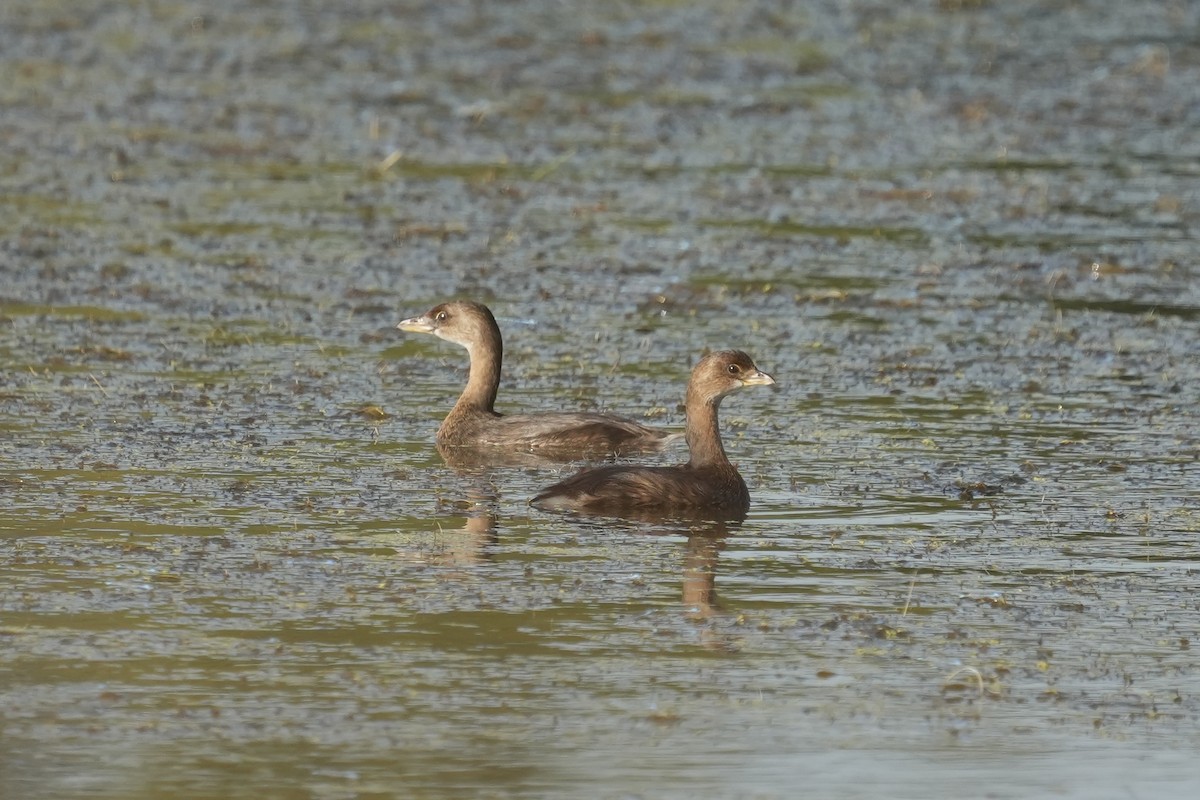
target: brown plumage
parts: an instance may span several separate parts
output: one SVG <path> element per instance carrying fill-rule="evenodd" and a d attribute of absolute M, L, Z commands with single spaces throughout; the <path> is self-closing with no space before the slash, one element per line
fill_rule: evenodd
<path fill-rule="evenodd" d="M 605 414 L 585 412 L 557 412 L 503 416 L 494 409 L 500 378 L 503 348 L 500 330 L 490 310 L 484 305 L 469 300 L 439 304 L 422 316 L 401 321 L 397 326 L 401 330 L 432 334 L 467 349 L 470 364 L 467 385 L 437 432 L 436 440 L 440 450 L 471 448 L 475 457 L 493 452 L 497 460 L 504 460 L 518 454 L 535 454 L 542 457 L 564 459 L 657 452 L 680 435 L 642 425 L 632 420 Z"/>
<path fill-rule="evenodd" d="M 719 433 L 718 410 L 722 398 L 743 386 L 770 385 L 776 383 L 770 375 L 761 372 L 745 352 L 731 350 L 714 352 L 704 357 L 693 370 L 686 392 L 686 435 L 691 459 L 684 465 L 655 467 L 647 466 L 613 465 L 587 469 L 542 491 L 530 501 L 531 505 L 548 510 L 565 510 L 606 514 L 638 514 L 646 511 L 689 514 L 708 513 L 723 517 L 745 515 L 751 502 L 746 484 L 725 453 Z"/>

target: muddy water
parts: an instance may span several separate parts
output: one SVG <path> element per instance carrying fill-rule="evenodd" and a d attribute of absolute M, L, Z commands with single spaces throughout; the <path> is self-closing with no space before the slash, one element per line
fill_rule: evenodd
<path fill-rule="evenodd" d="M 1197 560 L 1200 153 L 1200 20 L 1191 4 L 725 3 L 429 5 L 365 2 L 345 11 L 299 3 L 137 4 L 17 0 L 0 10 L 0 366 L 0 795 L 7 797 L 794 797 L 1172 797 L 1200 791 Z M 724 412 L 727 446 L 751 485 L 755 507 L 741 526 L 573 519 L 531 511 L 525 501 L 569 467 L 449 468 L 432 448 L 432 432 L 464 380 L 464 354 L 439 341 L 392 331 L 394 323 L 452 295 L 490 302 L 506 333 L 504 409 L 605 408 L 679 427 L 683 381 L 703 347 L 744 347 L 781 385 L 729 398 Z"/>

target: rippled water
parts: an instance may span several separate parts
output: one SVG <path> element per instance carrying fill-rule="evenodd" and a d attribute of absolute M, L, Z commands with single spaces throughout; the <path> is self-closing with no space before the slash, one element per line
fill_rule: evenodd
<path fill-rule="evenodd" d="M 282 2 L 188 7 L 23 0 L 1 11 L 0 275 L 0 796 L 7 797 L 1013 797 L 1192 797 L 1200 789 L 1197 558 L 1199 476 L 1196 243 L 1200 153 L 1196 9 L 1184 4 L 768 3 L 423 5 L 367 2 L 342 10 Z M 704 348 L 743 347 L 781 386 L 729 397 L 722 410 L 727 447 L 752 488 L 751 517 L 732 527 L 565 517 L 530 510 L 527 498 L 577 465 L 455 470 L 435 453 L 431 435 L 465 379 L 465 354 L 442 341 L 394 332 L 394 323 L 453 295 L 488 301 L 506 333 L 503 409 L 610 409 L 677 428 L 686 374 Z"/>

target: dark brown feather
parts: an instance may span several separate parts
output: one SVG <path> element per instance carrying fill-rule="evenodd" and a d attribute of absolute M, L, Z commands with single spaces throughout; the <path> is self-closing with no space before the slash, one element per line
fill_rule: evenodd
<path fill-rule="evenodd" d="M 594 513 L 616 513 L 655 510 L 666 512 L 696 509 L 708 509 L 744 514 L 749 508 L 750 498 L 747 486 L 735 467 L 731 464 L 700 467 L 687 465 L 671 466 L 641 466 L 611 465 L 587 469 L 543 491 L 531 501 L 533 505 L 546 510 L 569 510 Z"/>
<path fill-rule="evenodd" d="M 686 435 L 691 454 L 689 463 L 677 466 L 637 466 L 615 465 L 586 469 L 542 491 L 529 502 L 542 509 L 621 515 L 652 510 L 665 513 L 707 511 L 732 516 L 744 515 L 750 504 L 749 492 L 744 481 L 725 453 L 719 435 L 718 410 L 722 397 L 746 385 L 770 385 L 775 381 L 756 367 L 748 355 L 740 351 L 720 351 L 704 357 L 693 371 L 686 393 L 687 426 Z"/>

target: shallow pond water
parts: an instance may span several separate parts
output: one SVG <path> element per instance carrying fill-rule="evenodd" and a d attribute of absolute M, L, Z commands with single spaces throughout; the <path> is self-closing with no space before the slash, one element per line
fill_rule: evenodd
<path fill-rule="evenodd" d="M 0 10 L 0 134 L 0 796 L 9 797 L 884 797 L 1194 797 L 1200 789 L 1200 675 L 1192 648 L 1200 636 L 1197 224 L 1200 220 L 1200 18 L 1187 3 L 855 3 L 443 4 L 364 2 L 343 10 L 281 1 L 206 5 L 20 0 Z M 726 445 L 751 487 L 754 508 L 740 525 L 575 518 L 530 510 L 526 500 L 578 464 L 451 468 L 432 447 L 433 432 L 465 380 L 465 353 L 439 340 L 395 332 L 394 323 L 454 295 L 488 301 L 506 334 L 502 409 L 608 409 L 678 429 L 686 375 L 704 348 L 745 348 L 780 386 L 736 394 L 722 408 Z"/>

